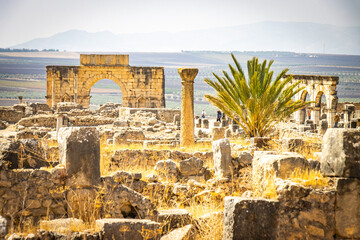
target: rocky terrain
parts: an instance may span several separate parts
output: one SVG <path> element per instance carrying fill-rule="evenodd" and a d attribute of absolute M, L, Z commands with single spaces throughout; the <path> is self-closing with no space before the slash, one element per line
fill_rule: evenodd
<path fill-rule="evenodd" d="M 21 104 L 0 108 L 0 237 L 10 239 L 245 239 L 360 239 L 360 129 L 354 124 L 341 123 L 342 128 L 328 128 L 327 124 L 314 125 L 310 120 L 304 125 L 298 125 L 289 121 L 278 124 L 269 137 L 249 139 L 234 121 L 227 119 L 217 122 L 211 119 L 195 117 L 195 144 L 190 147 L 180 147 L 180 110 L 142 109 L 123 108 L 116 104 L 108 103 L 95 110 L 84 109 L 79 105 L 72 103 L 58 103 L 54 109 L 43 103 Z"/>

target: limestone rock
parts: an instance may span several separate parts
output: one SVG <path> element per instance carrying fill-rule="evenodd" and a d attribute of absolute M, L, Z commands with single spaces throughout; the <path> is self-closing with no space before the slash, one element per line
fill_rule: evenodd
<path fill-rule="evenodd" d="M 1 216 L 0 217 L 0 238 L 4 238 L 5 240 L 5 237 L 8 231 L 7 230 L 7 223 L 6 219 Z"/>
<path fill-rule="evenodd" d="M 119 132 L 115 134 L 114 133 L 113 142 L 115 145 L 124 144 L 128 142 L 128 140 L 144 140 L 145 138 L 143 131 L 135 130 L 127 130 Z"/>
<path fill-rule="evenodd" d="M 137 240 L 141 240 L 146 239 L 151 240 L 160 239 L 160 224 L 149 220 L 139 219 L 127 219 L 111 218 L 102 219 L 96 220 L 96 227 L 103 232 L 103 239 L 121 240 L 126 239 Z"/>
<path fill-rule="evenodd" d="M 192 221 L 192 217 L 189 211 L 185 209 L 169 209 L 165 210 L 159 210 L 159 213 L 156 221 L 162 223 L 163 229 L 163 231 L 168 232 L 176 228 L 182 227 L 191 223 Z"/>
<path fill-rule="evenodd" d="M 225 136 L 225 128 L 219 127 L 214 127 L 212 130 L 212 140 L 215 141 L 221 139 L 223 139 Z"/>
<path fill-rule="evenodd" d="M 163 236 L 162 236 L 160 240 L 193 240 L 194 238 L 193 229 L 193 225 L 191 224 L 185 226 L 174 230 L 167 234 Z"/>
<path fill-rule="evenodd" d="M 154 182 L 158 181 L 158 176 L 156 174 L 150 173 L 152 174 L 147 174 L 149 175 L 145 176 L 145 179 L 149 182 Z"/>
<path fill-rule="evenodd" d="M 154 117 L 150 118 L 149 118 L 147 123 L 149 123 L 147 124 L 151 126 L 154 125 L 158 122 L 156 118 Z"/>
<path fill-rule="evenodd" d="M 0 130 L 6 129 L 8 125 L 5 121 L 0 120 Z"/>
<path fill-rule="evenodd" d="M 304 143 L 303 139 L 299 138 L 283 138 L 282 141 L 282 151 L 285 152 L 295 152 L 299 151 L 302 146 L 304 145 Z"/>
<path fill-rule="evenodd" d="M 268 143 L 271 139 L 268 137 L 255 137 L 251 138 L 251 145 L 255 146 L 257 148 L 266 148 L 268 147 Z"/>
<path fill-rule="evenodd" d="M 191 157 L 191 158 L 184 160 L 180 161 L 179 164 L 179 168 L 180 172 L 183 176 L 198 175 L 201 170 L 203 166 L 204 161 L 196 157 Z"/>
<path fill-rule="evenodd" d="M 232 174 L 232 167 L 231 160 L 232 162 L 231 151 L 230 143 L 229 139 L 219 139 L 221 140 L 214 141 L 212 146 L 213 152 L 214 165 L 215 171 L 215 175 L 220 177 L 225 176 L 223 177 L 228 176 Z"/>
<path fill-rule="evenodd" d="M 40 223 L 40 231 L 50 231 L 62 233 L 69 233 L 71 232 L 71 228 L 79 228 L 82 226 L 84 226 L 84 222 L 82 220 L 74 218 L 66 218 L 62 219 L 46 220 L 41 220 Z"/>
<path fill-rule="evenodd" d="M 141 194 L 123 185 L 115 183 L 116 182 L 106 181 L 104 184 L 105 191 L 104 198 L 104 203 L 109 204 L 107 207 L 112 210 L 107 213 L 110 217 L 115 218 L 128 218 L 145 219 L 143 218 L 151 219 L 156 218 L 157 214 L 155 207 L 151 202 L 149 198 L 145 197 Z"/>
<path fill-rule="evenodd" d="M 223 240 L 244 239 L 277 239 L 277 216 L 279 204 L 279 201 L 261 199 L 234 197 L 225 197 L 224 216 Z"/>
<path fill-rule="evenodd" d="M 113 125 L 115 126 L 113 127 L 129 127 L 129 122 L 126 120 L 118 120 L 114 121 Z"/>
<path fill-rule="evenodd" d="M 178 179 L 178 169 L 176 163 L 170 159 L 166 160 L 160 161 L 158 161 L 155 166 L 154 170 L 156 171 L 160 178 L 164 179 L 164 180 L 172 182 L 176 182 Z"/>
<path fill-rule="evenodd" d="M 322 119 L 321 121 L 320 119 L 319 126 L 319 133 L 322 135 L 324 135 L 326 132 L 328 128 L 328 121 L 326 119 Z"/>
<path fill-rule="evenodd" d="M 294 153 L 285 153 L 280 155 L 262 155 L 253 159 L 253 180 L 254 184 L 259 184 L 261 185 L 266 184 L 267 178 L 273 174 L 276 177 L 284 179 L 288 178 L 295 169 L 302 171 L 308 170 L 309 164 L 305 157 L 301 156 L 300 154 Z"/>
<path fill-rule="evenodd" d="M 100 152 L 99 133 L 97 129 L 93 127 L 68 127 L 64 128 L 60 128 L 58 136 L 60 162 L 65 166 L 68 179 L 67 178 L 67 183 L 71 185 L 82 186 L 93 186 L 100 183 Z"/>
<path fill-rule="evenodd" d="M 335 193 L 334 189 L 330 188 L 316 189 L 304 186 L 300 184 L 292 182 L 289 180 L 276 179 L 275 182 L 279 202 L 278 219 L 278 239 L 283 239 L 287 240 L 296 239 L 333 239 L 335 232 Z"/>
<path fill-rule="evenodd" d="M 360 179 L 356 178 L 339 178 L 335 180 L 336 194 L 335 220 L 336 224 L 336 235 L 341 238 L 352 239 L 360 239 Z"/>
<path fill-rule="evenodd" d="M 323 138 L 322 151 L 321 165 L 321 169 L 322 173 L 326 176 L 349 177 L 353 177 L 360 178 L 360 129 L 349 129 L 329 128 L 326 132 Z"/>
<path fill-rule="evenodd" d="M 242 151 L 238 153 L 238 161 L 243 164 L 248 165 L 252 163 L 253 156 L 252 155 L 249 151 Z"/>

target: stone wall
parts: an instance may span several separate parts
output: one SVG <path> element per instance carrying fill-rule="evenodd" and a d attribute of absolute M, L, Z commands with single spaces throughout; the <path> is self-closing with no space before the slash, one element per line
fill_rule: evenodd
<path fill-rule="evenodd" d="M 73 189 L 68 187 L 66 183 L 67 176 L 64 168 L 54 168 L 49 171 L 45 170 L 34 169 L 0 170 L 0 215 L 6 218 L 9 222 L 16 224 L 22 219 L 31 219 L 34 223 L 41 219 L 46 218 L 52 219 L 73 216 L 74 212 L 69 207 L 72 195 L 81 196 L 81 191 L 94 191 L 94 195 L 103 199 L 100 216 L 110 216 L 114 218 L 122 218 L 126 217 L 137 218 L 155 218 L 157 214 L 154 206 L 149 199 L 122 184 L 119 174 L 116 173 L 111 176 L 101 178 L 101 183 L 96 190 L 91 188 L 85 189 Z M 131 186 L 135 184 L 132 182 Z"/>
<path fill-rule="evenodd" d="M 155 108 L 134 108 L 120 107 L 119 110 L 119 118 L 122 119 L 127 119 L 130 115 L 134 114 L 139 111 L 150 112 L 156 114 L 156 118 L 159 120 L 164 121 L 168 123 L 172 123 L 174 121 L 174 117 L 175 115 L 179 115 L 180 117 L 181 111 L 180 109 Z"/>
<path fill-rule="evenodd" d="M 24 113 L 23 111 L 19 111 L 11 107 L 0 107 L 0 120 L 5 121 L 11 123 L 15 123 L 19 121 L 24 115 Z"/>
<path fill-rule="evenodd" d="M 188 159 L 193 156 L 197 157 L 207 162 L 212 161 L 213 156 L 212 152 L 208 152 L 204 153 L 198 152 L 194 154 L 186 153 L 178 151 L 164 150 L 155 150 L 145 149 L 143 150 L 119 150 L 115 151 L 115 153 L 112 157 L 111 161 L 111 165 L 119 167 L 124 166 L 140 166 L 152 168 L 155 166 L 156 162 L 162 160 L 171 159 L 175 161 L 179 161 L 183 160 Z"/>
<path fill-rule="evenodd" d="M 31 218 L 36 221 L 43 217 L 48 216 L 51 218 L 59 218 L 66 215 L 65 196 L 61 188 L 64 175 L 62 175 L 60 171 L 55 170 L 50 172 L 43 170 L 28 170 L 20 169 L 18 170 L 0 170 L 0 215 L 15 222 L 19 221 L 20 217 L 26 217 Z"/>

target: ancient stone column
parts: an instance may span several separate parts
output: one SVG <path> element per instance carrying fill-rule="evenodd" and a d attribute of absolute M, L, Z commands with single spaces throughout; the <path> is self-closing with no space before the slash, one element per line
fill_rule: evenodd
<path fill-rule="evenodd" d="M 178 68 L 178 72 L 181 78 L 182 87 L 181 108 L 181 130 L 180 147 L 188 147 L 194 144 L 194 93 L 193 86 L 194 80 L 198 72 L 198 68 Z"/>
<path fill-rule="evenodd" d="M 19 102 L 19 104 L 22 104 L 23 102 L 23 96 L 18 96 Z"/>
<path fill-rule="evenodd" d="M 59 130 L 62 126 L 63 128 L 63 114 L 61 113 L 59 113 L 57 117 L 56 132 L 58 137 Z"/>

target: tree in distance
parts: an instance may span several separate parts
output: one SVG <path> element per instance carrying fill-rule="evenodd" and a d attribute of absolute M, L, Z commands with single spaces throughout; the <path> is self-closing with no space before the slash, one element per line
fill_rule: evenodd
<path fill-rule="evenodd" d="M 231 54 L 233 60 L 235 64 L 236 68 L 229 64 L 231 75 L 224 71 L 223 72 L 224 77 L 220 77 L 214 73 L 216 80 L 204 79 L 206 83 L 216 90 L 216 95 L 204 95 L 207 100 L 235 121 L 242 127 L 249 137 L 263 137 L 270 133 L 274 125 L 290 116 L 294 112 L 303 108 L 311 102 L 307 102 L 299 100 L 294 101 L 293 97 L 304 88 L 298 88 L 300 81 L 292 84 L 292 75 L 284 77 L 289 69 L 283 69 L 273 81 L 273 71 L 269 71 L 273 61 L 272 59 L 268 64 L 265 59 L 261 64 L 256 56 L 251 60 L 247 61 L 248 79 L 245 78 L 244 72 L 233 54 Z"/>

